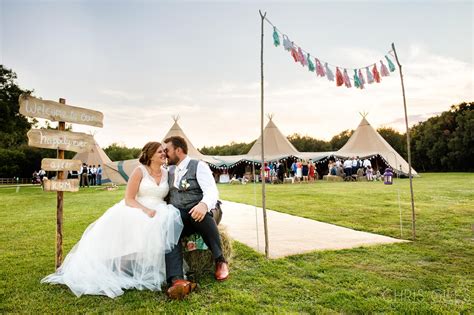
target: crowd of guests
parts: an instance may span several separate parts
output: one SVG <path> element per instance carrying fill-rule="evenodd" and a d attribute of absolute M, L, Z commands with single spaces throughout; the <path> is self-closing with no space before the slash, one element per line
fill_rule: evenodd
<path fill-rule="evenodd" d="M 96 167 L 96 165 L 88 165 L 84 163 L 79 171 L 70 171 L 67 178 L 78 178 L 80 182 L 80 187 L 87 187 L 99 185 L 102 185 L 102 178 L 103 170 L 100 164 Z"/>
<path fill-rule="evenodd" d="M 318 174 L 316 170 L 316 167 L 312 160 L 303 160 L 299 159 L 292 163 L 290 170 L 290 177 L 294 179 L 292 182 L 299 182 L 297 183 L 306 182 L 311 182 L 318 178 Z"/>
<path fill-rule="evenodd" d="M 335 161 L 331 160 L 328 165 L 329 173 L 328 175 L 335 176 L 339 176 L 347 180 L 353 180 L 362 177 L 366 177 L 368 181 L 379 180 L 381 179 L 381 173 L 377 170 L 374 174 L 374 169 L 372 168 L 371 161 L 367 158 L 362 160 L 357 156 L 349 159 L 343 160 L 336 159 Z"/>
<path fill-rule="evenodd" d="M 299 183 L 312 182 L 320 178 L 315 164 L 312 160 L 296 159 L 288 169 L 286 164 L 278 162 L 264 163 L 264 167 L 257 172 L 256 181 L 262 181 L 262 177 L 268 183 L 282 183 L 286 182 Z M 357 180 L 359 178 L 365 178 L 369 181 L 381 180 L 382 176 L 380 172 L 373 169 L 371 161 L 367 158 L 361 159 L 357 156 L 346 159 L 330 159 L 328 163 L 328 176 L 338 176 L 347 181 Z M 246 173 L 242 177 L 238 177 L 234 174 L 229 183 L 240 183 L 244 184 L 253 180 L 252 174 Z"/>
<path fill-rule="evenodd" d="M 42 169 L 38 170 L 40 171 L 34 171 L 32 175 L 32 184 L 42 184 L 44 179 L 45 179 L 46 173 L 46 171 Z"/>

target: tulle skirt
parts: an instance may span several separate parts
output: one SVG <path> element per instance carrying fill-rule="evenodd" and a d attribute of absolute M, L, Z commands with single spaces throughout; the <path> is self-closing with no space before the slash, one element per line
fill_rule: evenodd
<path fill-rule="evenodd" d="M 42 283 L 66 284 L 77 297 L 83 294 L 100 295 L 105 295 L 112 298 L 122 295 L 125 289 L 147 289 L 155 291 L 161 290 L 161 286 L 166 279 L 165 254 L 170 251 L 179 240 L 183 226 L 180 215 L 179 210 L 171 205 L 167 205 L 163 202 L 156 202 L 143 200 L 139 201 L 158 212 L 152 219 L 139 209 L 128 207 L 123 200 L 110 208 L 96 221 L 87 228 L 81 239 L 68 254 L 63 263 L 57 271 L 41 280 Z"/>

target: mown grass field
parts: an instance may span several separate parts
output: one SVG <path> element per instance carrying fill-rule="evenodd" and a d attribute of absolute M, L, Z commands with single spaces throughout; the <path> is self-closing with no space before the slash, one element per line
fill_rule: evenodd
<path fill-rule="evenodd" d="M 15 188 L 0 188 L 0 259 L 1 271 L 0 312 L 38 313 L 101 312 L 210 312 L 255 313 L 265 312 L 286 313 L 474 313 L 474 234 L 474 174 L 460 173 L 443 174 L 425 174 L 414 180 L 415 200 L 417 215 L 417 238 L 415 242 L 359 248 L 348 250 L 316 252 L 273 260 L 268 260 L 244 245 L 234 242 L 234 254 L 230 280 L 223 283 L 216 283 L 211 276 L 200 279 L 201 290 L 184 301 L 170 301 L 161 293 L 133 290 L 114 300 L 100 296 L 84 296 L 77 299 L 66 287 L 40 284 L 40 279 L 54 270 L 56 196 L 37 187 L 22 187 L 18 193 Z M 402 211 L 403 238 L 411 239 L 411 224 L 409 180 L 395 180 L 394 186 L 386 186 L 380 183 L 337 183 L 317 182 L 313 184 L 289 185 L 267 185 L 267 207 L 274 210 L 332 223 L 356 229 L 400 238 L 400 207 Z M 76 193 L 65 193 L 64 238 L 65 254 L 79 240 L 83 230 L 109 207 L 122 198 L 124 191 L 122 186 L 119 191 L 110 192 L 89 188 Z M 250 184 L 241 186 L 219 185 L 222 199 L 252 204 L 260 200 L 261 186 Z"/>

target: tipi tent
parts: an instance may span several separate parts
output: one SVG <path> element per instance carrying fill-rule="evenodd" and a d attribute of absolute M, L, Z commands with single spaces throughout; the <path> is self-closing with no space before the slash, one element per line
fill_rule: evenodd
<path fill-rule="evenodd" d="M 364 116 L 359 125 L 352 136 L 342 148 L 335 153 L 336 156 L 345 157 L 359 156 L 361 158 L 379 156 L 396 172 L 407 176 L 409 172 L 409 165 L 372 126 L 371 126 Z M 417 172 L 412 167 L 412 174 L 417 176 Z"/>
<path fill-rule="evenodd" d="M 122 184 L 126 183 L 122 177 L 113 169 L 108 166 L 112 162 L 106 154 L 100 147 L 94 139 L 94 144 L 88 151 L 76 154 L 73 158 L 74 159 L 80 160 L 88 165 L 94 165 L 96 166 L 101 165 L 103 170 L 102 183 L 108 183 L 112 182 L 118 184 Z"/>
<path fill-rule="evenodd" d="M 285 137 L 274 123 L 271 116 L 269 116 L 269 121 L 266 126 L 263 133 L 264 135 L 264 146 L 265 160 L 273 161 L 292 156 L 298 156 L 299 153 L 286 137 Z M 246 155 L 246 159 L 252 161 L 261 161 L 261 155 L 262 137 L 260 136 L 254 144 Z"/>
<path fill-rule="evenodd" d="M 194 146 L 183 131 L 179 125 L 178 122 L 179 117 L 175 116 L 177 117 L 173 117 L 174 121 L 174 123 L 168 132 L 163 139 L 164 140 L 169 137 L 175 136 L 179 136 L 184 138 L 188 146 L 188 156 L 195 159 L 203 159 L 204 155 L 199 152 Z"/>

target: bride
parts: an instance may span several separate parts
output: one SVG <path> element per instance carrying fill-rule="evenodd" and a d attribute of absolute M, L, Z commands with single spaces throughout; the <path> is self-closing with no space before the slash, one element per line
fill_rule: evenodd
<path fill-rule="evenodd" d="M 77 297 L 83 294 L 106 295 L 112 298 L 122 295 L 125 289 L 147 289 L 156 291 L 161 290 L 161 285 L 166 281 L 165 260 L 165 253 L 169 252 L 179 240 L 183 226 L 179 211 L 171 205 L 167 205 L 164 199 L 168 192 L 168 172 L 163 166 L 167 157 L 160 143 L 149 142 L 142 149 L 139 160 L 141 164 L 133 172 L 128 182 L 124 199 L 110 208 L 97 220 L 86 229 L 81 239 L 73 248 L 66 257 L 62 265 L 52 274 L 41 280 L 42 283 L 66 284 Z"/>

